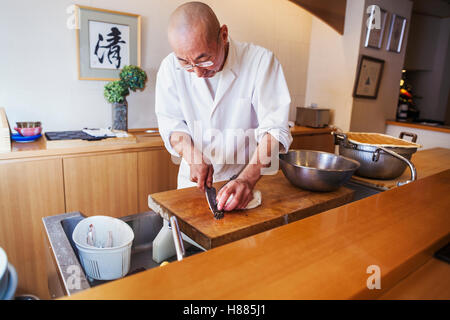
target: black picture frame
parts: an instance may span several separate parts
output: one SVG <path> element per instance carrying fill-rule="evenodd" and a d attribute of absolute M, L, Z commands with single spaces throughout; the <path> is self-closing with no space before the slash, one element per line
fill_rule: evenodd
<path fill-rule="evenodd" d="M 385 61 L 380 59 L 364 55 L 361 55 L 360 61 L 355 81 L 353 93 L 353 97 L 360 98 L 375 99 L 377 98 L 382 76 Z"/>

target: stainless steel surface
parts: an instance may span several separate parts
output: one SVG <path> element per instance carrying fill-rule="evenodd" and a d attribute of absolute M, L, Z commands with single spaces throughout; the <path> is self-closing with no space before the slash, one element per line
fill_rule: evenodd
<path fill-rule="evenodd" d="M 378 147 L 380 148 L 375 151 L 374 156 L 375 159 L 379 159 L 380 155 L 380 151 L 382 151 L 404 162 L 409 166 L 411 173 L 411 178 L 410 180 L 402 181 L 397 183 L 398 186 L 401 186 L 416 180 L 417 178 L 417 172 L 415 167 L 412 162 L 398 154 L 383 147 Z"/>
<path fill-rule="evenodd" d="M 328 126 L 330 119 L 330 110 L 321 108 L 309 108 L 297 107 L 296 120 L 297 125 L 310 127 L 319 128 Z"/>
<path fill-rule="evenodd" d="M 59 277 L 58 284 L 49 282 L 49 288 L 52 299 L 64 295 L 70 295 L 80 291 L 88 289 L 94 286 L 102 284 L 109 281 L 94 280 L 87 277 L 80 263 L 76 247 L 72 240 L 72 233 L 79 221 L 85 218 L 80 212 L 73 212 L 42 218 L 43 222 L 50 245 L 50 249 L 54 258 Z M 120 218 L 128 224 L 133 230 L 135 236 L 132 247 L 129 275 L 159 266 L 160 264 L 153 261 L 153 241 L 163 226 L 163 221 L 160 215 L 152 211 L 142 213 Z M 186 257 L 202 252 L 202 250 L 184 241 L 185 257 Z M 173 256 L 165 261 L 171 262 L 177 260 L 177 256 Z"/>
<path fill-rule="evenodd" d="M 41 127 L 41 122 L 16 122 L 17 129 L 18 128 L 32 128 Z"/>
<path fill-rule="evenodd" d="M 180 261 L 182 260 L 185 254 L 185 249 L 184 249 L 182 236 L 178 225 L 177 219 L 175 216 L 171 216 L 170 219 L 170 223 L 176 251 L 177 255 L 177 260 Z"/>
<path fill-rule="evenodd" d="M 288 180 L 294 185 L 303 189 L 314 191 L 332 191 L 337 189 L 343 184 L 348 181 L 360 165 L 357 161 L 340 156 L 325 152 L 305 150 L 291 150 L 286 154 L 280 154 L 279 156 L 281 169 Z"/>
<path fill-rule="evenodd" d="M 394 179 L 402 175 L 408 165 L 411 170 L 411 178 L 408 182 L 415 180 L 416 176 L 414 165 L 410 161 L 412 156 L 417 150 L 417 148 L 395 147 L 384 147 L 380 148 L 379 146 L 354 143 L 349 141 L 346 134 L 333 132 L 335 139 L 335 144 L 339 145 L 339 154 L 341 155 L 358 161 L 361 165 L 355 173 L 356 175 L 368 178 L 377 179 L 383 179 L 387 180 Z M 410 133 L 401 133 L 402 136 Z"/>
<path fill-rule="evenodd" d="M 367 185 L 360 181 L 352 178 L 347 182 L 342 186 L 344 186 L 355 191 L 353 198 L 351 202 L 357 201 L 370 196 L 375 195 L 386 190 Z"/>

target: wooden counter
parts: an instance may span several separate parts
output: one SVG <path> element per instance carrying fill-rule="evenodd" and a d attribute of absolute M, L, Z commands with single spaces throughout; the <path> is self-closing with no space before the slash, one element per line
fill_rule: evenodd
<path fill-rule="evenodd" d="M 431 125 L 422 124 L 420 123 L 404 122 L 389 120 L 387 120 L 386 123 L 388 125 L 392 125 L 404 127 L 409 128 L 414 128 L 418 129 L 434 131 L 446 133 L 450 133 L 450 126 L 436 125 L 437 126 Z"/>
<path fill-rule="evenodd" d="M 401 187 L 395 188 L 361 200 L 231 243 L 162 267 L 149 270 L 87 290 L 70 297 L 70 299 L 352 299 L 381 298 L 411 274 L 434 277 L 444 277 L 444 281 L 448 281 L 450 274 L 450 266 L 440 264 L 441 270 L 435 275 L 429 273 L 426 264 L 430 262 L 432 254 L 450 240 L 450 169 Z M 381 272 L 381 289 L 367 289 L 368 276 L 367 269 L 374 265 L 379 267 Z M 422 291 L 421 298 L 436 298 L 437 292 L 427 292 Z M 402 298 L 394 293 L 389 298 Z M 441 279 L 434 278 L 434 284 Z"/>
<path fill-rule="evenodd" d="M 47 148 L 45 140 L 43 137 L 34 142 L 24 143 L 13 142 L 11 152 L 0 152 L 0 160 L 23 159 L 29 158 L 61 156 L 78 154 L 111 152 L 138 151 L 145 149 L 165 149 L 164 144 L 158 132 L 152 133 L 147 133 L 142 129 L 133 129 L 128 131 L 136 137 L 136 143 L 126 144 L 116 144 L 99 145 L 94 142 L 92 145 L 62 148 Z M 295 126 L 290 130 L 294 140 L 292 148 L 299 146 L 303 148 L 314 148 L 314 150 L 330 149 L 330 142 L 333 143 L 331 134 L 332 128 L 312 128 Z"/>

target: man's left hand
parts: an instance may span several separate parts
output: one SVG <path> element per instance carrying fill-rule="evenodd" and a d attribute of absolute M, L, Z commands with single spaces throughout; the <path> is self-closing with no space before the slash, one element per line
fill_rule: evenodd
<path fill-rule="evenodd" d="M 217 195 L 218 206 L 218 210 L 231 211 L 237 209 L 244 209 L 247 205 L 253 198 L 253 192 L 252 192 L 254 185 L 246 180 L 238 178 L 229 182 L 221 189 Z M 227 204 L 228 198 L 233 195 L 233 199 Z"/>

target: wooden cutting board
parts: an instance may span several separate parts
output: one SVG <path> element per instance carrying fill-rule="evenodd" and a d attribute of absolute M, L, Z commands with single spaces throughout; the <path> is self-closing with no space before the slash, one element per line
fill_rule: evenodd
<path fill-rule="evenodd" d="M 182 232 L 206 249 L 210 249 L 246 237 L 334 208 L 349 202 L 353 199 L 354 191 L 344 187 L 332 192 L 313 192 L 294 187 L 284 176 L 280 170 L 276 175 L 263 176 L 254 188 L 262 192 L 262 203 L 259 207 L 248 210 L 225 212 L 224 218 L 218 220 L 214 219 L 206 201 L 205 194 L 196 187 L 174 190 L 149 195 L 149 207 L 156 212 L 164 212 L 164 217 L 175 215 Z M 226 182 L 214 183 L 217 190 Z"/>

